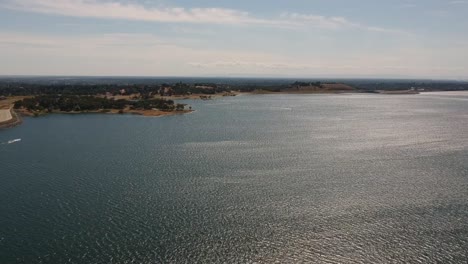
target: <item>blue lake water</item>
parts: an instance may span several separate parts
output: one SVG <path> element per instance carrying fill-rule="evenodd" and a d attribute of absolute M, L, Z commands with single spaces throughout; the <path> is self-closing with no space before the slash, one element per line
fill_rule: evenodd
<path fill-rule="evenodd" d="M 0 142 L 21 138 L 21 142 L 0 145 L 0 263 L 274 263 L 450 263 L 468 263 L 468 92 L 414 95 L 376 95 L 370 94 L 326 95 L 267 95 L 231 97 L 208 101 L 186 101 L 198 111 L 190 114 L 157 118 L 127 115 L 50 115 L 38 118 L 26 118 L 21 126 L 0 131 Z"/>

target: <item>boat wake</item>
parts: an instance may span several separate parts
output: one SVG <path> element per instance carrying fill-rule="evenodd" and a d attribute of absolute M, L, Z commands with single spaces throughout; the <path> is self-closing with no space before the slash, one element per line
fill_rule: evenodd
<path fill-rule="evenodd" d="M 14 140 L 10 140 L 6 142 L 1 143 L 2 145 L 7 144 L 13 144 L 21 141 L 21 139 L 12 139 Z"/>

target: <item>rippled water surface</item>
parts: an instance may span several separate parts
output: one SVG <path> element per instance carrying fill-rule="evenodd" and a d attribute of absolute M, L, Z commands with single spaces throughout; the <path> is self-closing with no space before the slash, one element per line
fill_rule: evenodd
<path fill-rule="evenodd" d="M 198 111 L 188 115 L 154 118 L 125 115 L 51 115 L 39 118 L 27 118 L 21 126 L 0 132 L 0 142 L 21 138 L 20 142 L 0 145 L 0 263 L 253 263 L 468 263 L 468 93 L 433 93 L 420 95 L 284 95 L 241 96 L 210 101 L 188 101 Z"/>

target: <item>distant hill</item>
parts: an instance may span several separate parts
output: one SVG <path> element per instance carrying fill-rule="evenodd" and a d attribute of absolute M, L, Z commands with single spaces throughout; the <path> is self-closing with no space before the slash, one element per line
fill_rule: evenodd
<path fill-rule="evenodd" d="M 297 83 L 296 81 L 296 83 L 287 88 L 281 89 L 280 88 L 280 92 L 291 93 L 319 93 L 340 92 L 344 92 L 344 91 L 348 92 L 355 91 L 356 89 L 346 84 L 340 83 L 321 83 L 319 82 L 307 84 L 303 83 Z"/>

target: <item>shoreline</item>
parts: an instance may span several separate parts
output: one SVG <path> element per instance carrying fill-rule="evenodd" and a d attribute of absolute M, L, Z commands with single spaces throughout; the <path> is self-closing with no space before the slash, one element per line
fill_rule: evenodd
<path fill-rule="evenodd" d="M 13 96 L 0 101 L 0 129 L 10 128 L 21 124 L 23 120 L 20 116 L 25 116 L 36 117 L 51 114 L 113 114 L 122 115 L 127 114 L 144 116 L 149 117 L 157 117 L 179 115 L 192 113 L 196 110 L 168 111 L 164 111 L 156 109 L 146 110 L 133 110 L 128 107 L 122 110 L 116 109 L 109 109 L 90 111 L 75 111 L 67 112 L 63 111 L 41 112 L 35 112 L 24 109 L 13 109 L 14 102 L 29 97 L 27 96 Z M 233 91 L 227 94 L 220 93 L 212 95 L 208 98 L 204 98 L 199 94 L 156 97 L 157 98 L 172 100 L 216 100 L 224 97 L 254 95 L 304 95 L 349 94 L 363 94 L 367 92 L 359 90 L 329 90 L 325 89 L 307 90 L 270 91 L 261 89 L 248 92 Z M 439 92 L 444 93 L 451 93 L 468 92 L 468 91 L 420 91 L 404 90 L 398 91 L 378 90 L 370 94 L 383 95 L 420 95 L 435 94 Z M 115 99 L 124 99 L 118 97 Z"/>
<path fill-rule="evenodd" d="M 125 110 L 122 112 L 118 112 L 121 110 L 113 109 L 109 109 L 93 111 L 73 111 L 67 112 L 63 111 L 43 112 L 34 112 L 23 109 L 19 109 L 19 113 L 24 116 L 34 117 L 38 117 L 50 114 L 64 114 L 69 115 L 92 114 L 101 114 L 122 115 L 129 114 L 134 115 L 138 115 L 152 117 L 168 116 L 175 115 L 184 114 L 194 112 L 194 110 L 170 111 L 164 111 L 155 109 L 153 110 Z"/>
<path fill-rule="evenodd" d="M 105 109 L 89 111 L 72 111 L 68 112 L 62 111 L 54 111 L 50 112 L 44 111 L 30 111 L 24 108 L 14 109 L 14 103 L 17 101 L 29 97 L 27 96 L 15 96 L 0 100 L 0 129 L 9 128 L 16 126 L 22 123 L 22 119 L 21 116 L 34 117 L 38 117 L 50 114 L 67 114 L 71 115 L 78 114 L 102 114 L 125 115 L 125 114 L 138 115 L 148 117 L 158 117 L 178 115 L 186 114 L 194 112 L 195 110 L 190 109 L 166 111 L 160 110 L 155 108 L 146 110 L 142 109 L 131 109 L 128 106 L 123 109 Z"/>
<path fill-rule="evenodd" d="M 256 91 L 242 93 L 242 95 L 273 95 L 277 94 L 279 95 L 292 94 L 299 95 L 320 94 L 334 94 L 361 93 L 360 91 L 356 91 L 344 90 L 340 91 L 336 90 L 334 91 L 326 90 L 306 91 L 278 91 L 258 90 L 254 90 Z"/>
<path fill-rule="evenodd" d="M 11 113 L 11 109 L 0 109 L 0 123 L 3 123 L 8 121 L 12 119 L 13 118 Z"/>
<path fill-rule="evenodd" d="M 8 119 L 4 118 L 3 120 L 0 120 L 0 129 L 8 128 L 16 126 L 22 123 L 22 120 L 20 116 L 11 108 L 8 110 L 6 110 L 7 111 L 9 112 Z M 6 111 L 5 110 L 4 108 L 3 111 Z"/>

